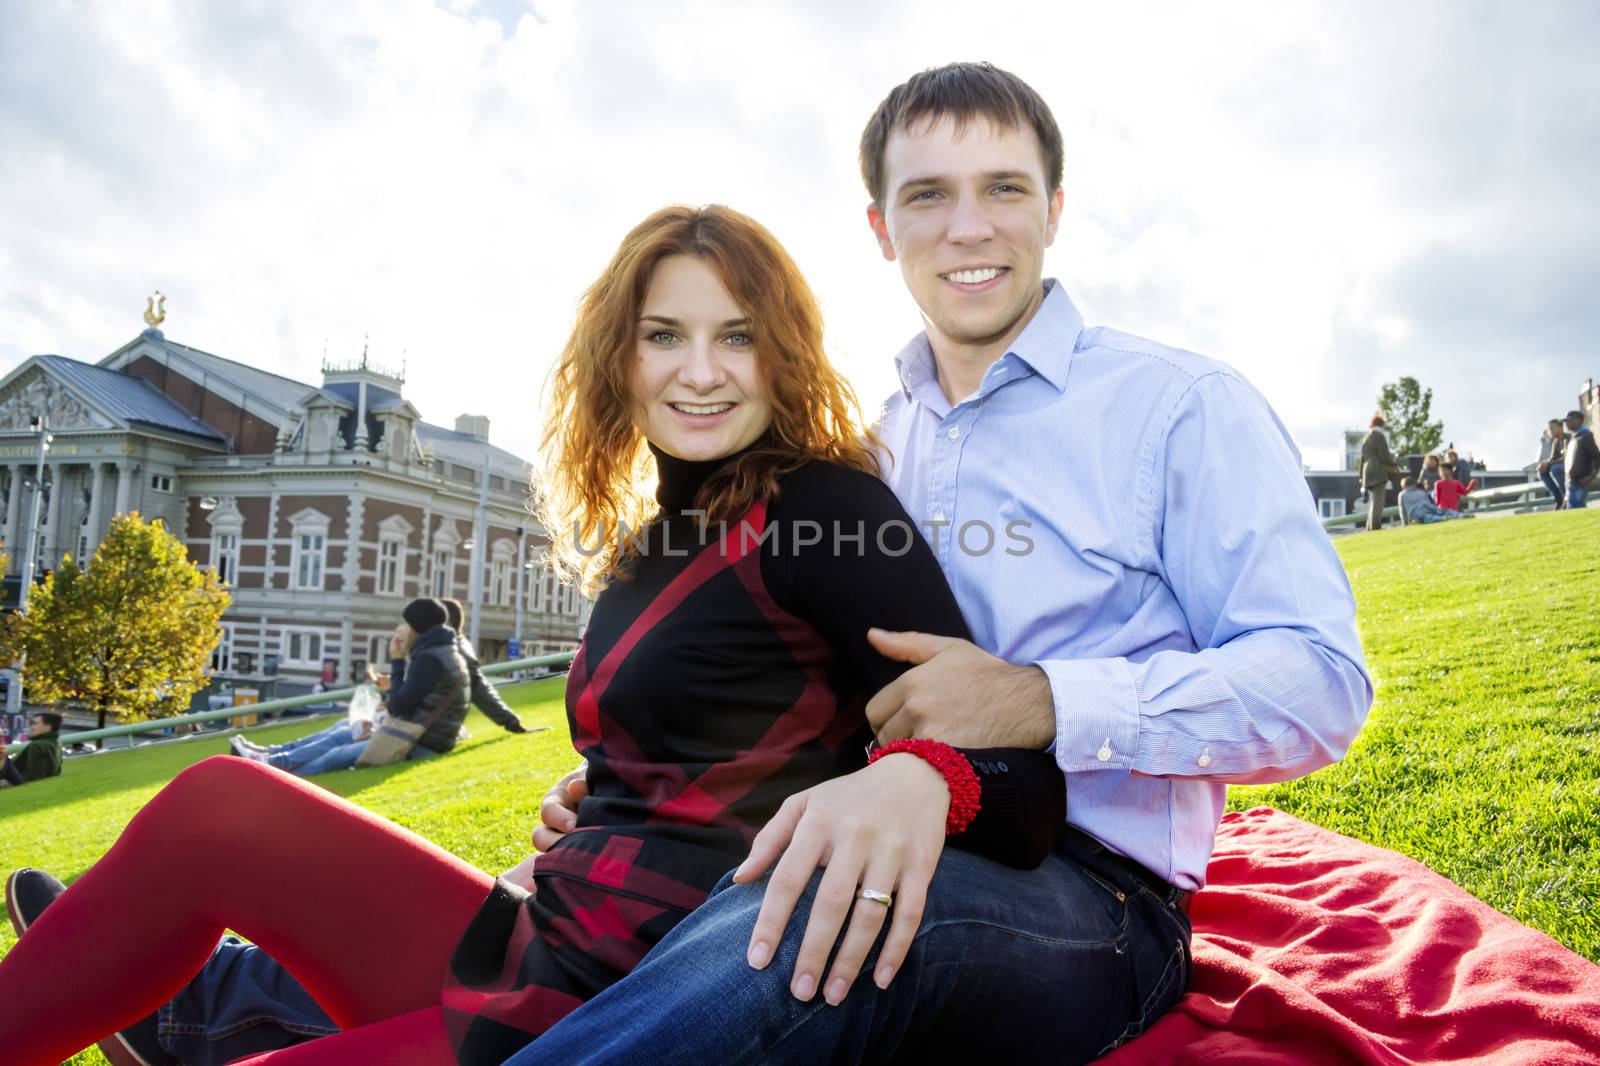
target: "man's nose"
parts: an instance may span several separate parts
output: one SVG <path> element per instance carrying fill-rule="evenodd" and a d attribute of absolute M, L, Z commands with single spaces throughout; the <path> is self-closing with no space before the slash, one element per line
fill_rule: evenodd
<path fill-rule="evenodd" d="M 970 244 L 987 240 L 993 236 L 993 228 L 977 197 L 961 194 L 952 208 L 947 225 L 947 239 L 953 243 Z"/>

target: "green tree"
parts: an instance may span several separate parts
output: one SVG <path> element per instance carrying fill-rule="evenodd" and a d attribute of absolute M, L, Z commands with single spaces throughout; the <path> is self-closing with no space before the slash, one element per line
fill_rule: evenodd
<path fill-rule="evenodd" d="M 1430 421 L 1432 389 L 1423 389 L 1415 377 L 1403 376 L 1395 383 L 1382 385 L 1378 401 L 1378 408 L 1386 423 L 1392 451 L 1397 458 L 1413 454 L 1426 454 L 1437 449 L 1442 441 L 1442 422 Z"/>
<path fill-rule="evenodd" d="M 0 658 L 25 658 L 24 680 L 31 697 L 40 702 L 78 701 L 94 711 L 102 728 L 111 714 L 129 722 L 185 712 L 191 694 L 207 685 L 206 667 L 219 637 L 219 622 L 230 598 L 213 571 L 195 567 L 181 542 L 166 531 L 160 519 L 145 523 L 136 512 L 116 516 L 86 571 L 70 557 L 30 594 L 27 612 L 13 612 L 7 621 Z"/>

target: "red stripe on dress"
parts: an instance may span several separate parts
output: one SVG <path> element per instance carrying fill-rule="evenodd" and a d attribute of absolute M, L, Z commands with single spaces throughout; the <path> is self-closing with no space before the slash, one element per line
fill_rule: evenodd
<path fill-rule="evenodd" d="M 680 605 L 688 596 L 721 570 L 742 560 L 750 552 L 751 544 L 746 523 L 752 521 L 758 531 L 764 528 L 766 507 L 764 499 L 755 503 L 738 522 L 740 533 L 731 551 L 726 530 L 719 538 L 714 552 L 709 544 L 640 614 L 606 655 L 580 694 L 574 713 L 577 735 L 573 740 L 580 751 L 596 745 L 600 739 L 600 700 L 622 662 L 645 634 Z"/>
<path fill-rule="evenodd" d="M 587 880 L 602 887 L 623 888 L 644 841 L 636 837 L 615 836 L 611 838 L 590 865 Z"/>

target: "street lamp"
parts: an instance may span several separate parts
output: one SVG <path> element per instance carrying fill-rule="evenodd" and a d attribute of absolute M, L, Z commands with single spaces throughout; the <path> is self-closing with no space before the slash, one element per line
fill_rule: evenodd
<path fill-rule="evenodd" d="M 198 504 L 199 508 L 203 511 L 212 511 L 216 509 L 219 502 L 217 498 L 213 496 L 206 496 L 199 499 Z"/>
<path fill-rule="evenodd" d="M 46 455 L 53 437 L 49 434 L 46 416 L 41 413 L 31 418 L 30 429 L 38 434 L 36 469 L 33 479 L 34 490 L 31 498 L 29 526 L 21 564 L 18 611 L 25 612 L 33 584 L 39 533 L 39 522 L 43 492 Z M 13 676 L 7 692 L 7 712 L 13 716 L 21 712 L 23 659 L 13 662 Z"/>

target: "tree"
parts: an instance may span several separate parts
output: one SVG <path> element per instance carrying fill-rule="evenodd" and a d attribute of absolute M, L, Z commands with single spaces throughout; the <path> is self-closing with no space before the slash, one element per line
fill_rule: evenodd
<path fill-rule="evenodd" d="M 1395 383 L 1382 385 L 1378 402 L 1378 408 L 1386 423 L 1392 451 L 1398 457 L 1414 454 L 1426 454 L 1438 448 L 1442 439 L 1442 421 L 1429 422 L 1432 394 L 1431 389 L 1423 389 L 1415 377 L 1403 376 Z"/>
<path fill-rule="evenodd" d="M 27 612 L 13 612 L 7 621 L 0 655 L 7 659 L 26 657 L 24 678 L 30 693 L 40 702 L 79 701 L 94 710 L 103 729 L 110 714 L 127 721 L 172 715 L 186 710 L 190 696 L 207 684 L 206 667 L 219 638 L 219 622 L 230 598 L 213 571 L 199 569 L 189 560 L 183 543 L 166 531 L 160 519 L 145 523 L 136 512 L 117 516 L 85 571 L 70 556 L 30 594 Z"/>

